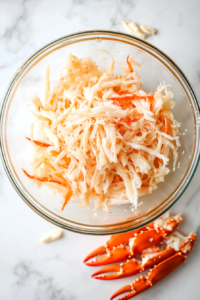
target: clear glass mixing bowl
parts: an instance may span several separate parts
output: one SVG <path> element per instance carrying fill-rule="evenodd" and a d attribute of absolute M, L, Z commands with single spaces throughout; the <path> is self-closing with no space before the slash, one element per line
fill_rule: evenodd
<path fill-rule="evenodd" d="M 189 184 L 195 172 L 199 159 L 199 108 L 197 99 L 191 86 L 184 74 L 174 62 L 160 50 L 146 42 L 129 35 L 117 32 L 105 31 L 88 31 L 68 35 L 50 43 L 31 56 L 16 72 L 6 92 L 1 108 L 0 128 L 1 132 L 1 151 L 4 168 L 13 186 L 24 201 L 38 214 L 56 225 L 66 229 L 81 233 L 97 235 L 120 233 L 143 226 L 158 217 L 167 210 L 178 200 Z M 158 185 L 158 189 L 151 194 L 140 198 L 143 203 L 136 211 L 131 211 L 130 205 L 123 205 L 112 207 L 110 212 L 97 211 L 81 208 L 78 204 L 69 202 L 64 211 L 61 211 L 61 195 L 54 195 L 47 187 L 37 188 L 30 179 L 26 177 L 22 171 L 22 167 L 31 173 L 31 169 L 29 165 L 32 154 L 32 145 L 24 138 L 30 134 L 30 126 L 34 118 L 26 107 L 35 94 L 43 98 L 44 88 L 44 77 L 46 66 L 50 66 L 52 83 L 54 84 L 59 77 L 60 71 L 64 64 L 69 53 L 81 57 L 90 56 L 98 65 L 105 66 L 113 54 L 117 63 L 116 72 L 119 72 L 121 62 L 129 55 L 142 65 L 137 70 L 144 82 L 143 87 L 148 92 L 153 92 L 161 82 L 172 85 L 170 88 L 174 94 L 176 105 L 173 111 L 176 119 L 181 123 L 180 134 L 181 147 L 179 151 L 178 167 L 174 173 L 172 169 L 172 164 L 169 165 L 171 171 L 164 182 Z M 99 51 L 104 49 L 111 53 Z"/>

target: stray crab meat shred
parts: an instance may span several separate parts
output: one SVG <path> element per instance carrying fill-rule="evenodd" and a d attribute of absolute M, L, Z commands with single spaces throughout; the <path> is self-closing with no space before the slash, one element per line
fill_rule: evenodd
<path fill-rule="evenodd" d="M 154 28 L 142 25 L 141 24 L 140 28 L 142 31 L 148 34 L 150 34 L 155 35 L 157 31 L 156 32 L 156 28 L 155 30 Z"/>
<path fill-rule="evenodd" d="M 142 39 L 145 39 L 146 37 L 146 35 L 140 28 L 136 23 L 128 21 L 123 21 L 123 24 L 124 26 L 131 34 L 136 36 Z"/>
<path fill-rule="evenodd" d="M 114 74 L 115 61 L 113 57 L 107 68 L 103 70 L 93 61 L 88 57 L 80 59 L 70 53 L 56 85 L 52 90 L 50 83 L 50 67 L 48 66 L 46 71 L 44 97 L 43 101 L 37 96 L 33 97 L 31 109 L 36 118 L 31 127 L 31 136 L 26 138 L 33 144 L 34 152 L 31 163 L 32 169 L 31 175 L 23 169 L 25 175 L 36 182 L 38 186 L 47 185 L 63 195 L 63 203 L 61 208 L 63 211 L 70 200 L 79 202 L 83 207 L 90 207 L 90 200 L 95 199 L 95 209 L 108 210 L 110 206 L 131 203 L 135 209 L 138 205 L 138 197 L 150 193 L 157 188 L 158 183 L 164 181 L 165 176 L 171 171 L 167 165 L 171 154 L 173 154 L 175 168 L 178 157 L 179 138 L 178 133 L 178 124 L 171 111 L 174 106 L 173 95 L 166 85 L 159 85 L 153 94 L 147 94 L 141 87 L 142 80 L 134 69 L 136 63 L 127 56 L 126 65 L 122 75 L 118 76 Z"/>
<path fill-rule="evenodd" d="M 41 237 L 41 242 L 46 243 L 48 243 L 56 240 L 61 238 L 63 235 L 63 230 L 59 229 L 55 229 L 57 230 L 54 230 L 48 233 Z"/>
<path fill-rule="evenodd" d="M 184 236 L 177 231 L 179 224 L 182 220 L 181 214 L 172 217 L 168 214 L 165 214 L 157 220 L 150 224 L 140 229 L 130 232 L 113 236 L 107 241 L 106 245 L 98 248 L 88 255 L 84 261 L 85 264 L 89 266 L 100 266 L 118 262 L 119 264 L 111 265 L 104 267 L 93 274 L 92 277 L 101 280 L 109 280 L 118 279 L 131 276 L 141 272 L 142 271 L 149 269 L 149 273 L 145 276 L 142 276 L 134 281 L 132 284 L 121 288 L 110 297 L 111 300 L 118 296 L 121 296 L 123 300 L 127 300 L 148 289 L 173 271 L 181 264 L 186 261 L 187 256 L 193 248 L 196 236 L 192 231 L 189 235 Z M 127 294 L 122 296 L 125 292 Z M 122 261 L 126 262 L 120 263 Z"/>

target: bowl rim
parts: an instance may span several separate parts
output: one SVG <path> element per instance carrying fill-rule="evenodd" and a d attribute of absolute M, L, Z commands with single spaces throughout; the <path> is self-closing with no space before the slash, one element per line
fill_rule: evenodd
<path fill-rule="evenodd" d="M 59 221 L 57 221 L 40 210 L 29 201 L 22 192 L 16 183 L 9 169 L 9 167 L 4 154 L 4 149 L 2 140 L 3 138 L 3 128 L 2 124 L 4 119 L 4 109 L 9 100 L 9 96 L 13 90 L 14 85 L 17 80 L 21 76 L 26 69 L 37 56 L 46 50 L 52 48 L 61 42 L 75 38 L 87 37 L 97 35 L 92 39 L 101 39 L 101 37 L 96 37 L 103 35 L 116 36 L 125 38 L 127 42 L 131 40 L 139 43 L 150 48 L 154 52 L 156 52 L 164 58 L 164 61 L 168 62 L 182 77 L 189 90 L 192 95 L 200 116 L 200 107 L 194 91 L 189 81 L 183 72 L 173 60 L 161 50 L 150 43 L 128 34 L 116 31 L 102 30 L 90 30 L 88 31 L 81 31 L 63 36 L 50 42 L 32 54 L 17 70 L 10 82 L 7 88 L 0 107 L 0 154 L 3 166 L 8 178 L 12 185 L 24 202 L 42 217 L 55 225 L 74 232 L 93 235 L 102 235 L 122 233 L 144 226 L 158 218 L 168 210 L 178 201 L 189 185 L 197 169 L 200 158 L 199 122 L 197 122 L 198 126 L 196 139 L 197 139 L 195 151 L 196 153 L 191 161 L 193 162 L 188 169 L 188 173 L 191 172 L 186 183 L 183 179 L 183 187 L 181 187 L 181 191 L 176 196 L 174 200 L 162 210 L 145 221 L 135 225 L 134 227 L 130 226 L 132 221 L 124 221 L 120 223 L 115 223 L 112 225 L 90 225 L 82 224 L 72 221 L 67 220 L 69 225 L 64 224 Z M 116 230 L 116 224 L 129 224 L 129 226 L 124 226 Z M 81 225 L 82 228 L 77 228 L 77 226 L 73 226 L 73 224 Z M 97 230 L 100 226 L 101 231 Z M 143 49 L 143 51 L 148 52 L 147 50 Z"/>

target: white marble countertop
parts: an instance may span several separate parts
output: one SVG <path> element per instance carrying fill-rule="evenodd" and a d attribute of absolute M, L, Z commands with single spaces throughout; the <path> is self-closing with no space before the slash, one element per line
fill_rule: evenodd
<path fill-rule="evenodd" d="M 41 0 L 0 0 L 0 98 L 2 98 L 6 88 L 13 74 L 26 58 L 45 44 L 61 36 L 78 31 L 96 29 L 103 29 L 124 31 L 122 20 L 127 19 L 157 28 L 158 34 L 148 38 L 149 42 L 157 46 L 171 57 L 185 73 L 192 84 L 198 96 L 200 97 L 200 2 L 196 0 L 185 1 L 179 0 L 132 0 L 106 0 L 102 1 L 92 0 L 59 0 L 55 1 Z M 65 231 L 64 238 L 50 244 L 41 244 L 39 240 L 42 235 L 55 227 L 38 216 L 21 200 L 12 187 L 0 163 L 0 223 L 0 300 L 73 300 L 77 299 L 106 300 L 120 287 L 133 282 L 131 277 L 116 281 L 103 282 L 89 278 L 96 268 L 90 268 L 83 265 L 82 261 L 86 254 L 106 241 L 108 237 L 101 237 L 85 236 Z M 199 167 L 189 187 L 176 205 L 171 209 L 174 213 L 183 212 L 184 221 L 180 228 L 183 233 L 187 233 L 193 230 L 197 233 L 197 243 L 194 250 L 187 259 L 187 264 L 180 267 L 172 274 L 152 288 L 135 298 L 139 300 L 166 300 L 185 299 L 196 300 L 200 299 L 200 282 L 199 278 L 200 258 L 200 169 Z"/>

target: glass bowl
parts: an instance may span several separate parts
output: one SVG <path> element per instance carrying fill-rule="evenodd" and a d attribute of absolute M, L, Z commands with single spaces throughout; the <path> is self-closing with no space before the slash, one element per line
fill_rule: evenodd
<path fill-rule="evenodd" d="M 1 151 L 4 168 L 13 186 L 20 196 L 34 211 L 47 220 L 62 228 L 81 233 L 99 235 L 120 233 L 143 226 L 158 217 L 171 207 L 181 196 L 191 181 L 197 167 L 199 159 L 199 106 L 194 92 L 186 77 L 176 64 L 160 50 L 146 42 L 126 34 L 110 31 L 87 31 L 69 35 L 56 40 L 45 46 L 30 57 L 16 72 L 7 90 L 2 104 L 0 124 L 1 132 Z M 171 172 L 152 194 L 144 196 L 138 199 L 144 203 L 133 212 L 128 204 L 111 207 L 110 212 L 96 211 L 79 207 L 79 204 L 69 202 L 64 211 L 60 210 L 62 198 L 59 194 L 54 195 L 48 187 L 44 186 L 39 189 L 22 171 L 22 167 L 31 173 L 31 169 L 29 165 L 32 154 L 32 145 L 24 138 L 30 134 L 30 128 L 33 118 L 27 107 L 35 93 L 40 97 L 43 97 L 44 89 L 44 77 L 46 66 L 50 66 L 51 81 L 53 86 L 59 77 L 60 70 L 64 65 L 69 53 L 81 57 L 90 56 L 98 65 L 105 66 L 113 54 L 117 64 L 115 73 L 119 72 L 121 62 L 129 55 L 142 65 L 136 70 L 144 81 L 143 86 L 147 92 L 153 92 L 162 81 L 170 85 L 170 89 L 174 94 L 176 105 L 173 111 L 176 119 L 181 123 L 180 134 L 181 147 L 179 151 L 178 168 L 173 172 L 171 162 L 169 165 Z"/>

